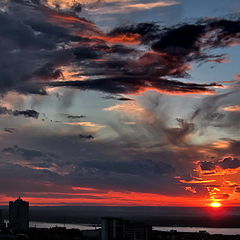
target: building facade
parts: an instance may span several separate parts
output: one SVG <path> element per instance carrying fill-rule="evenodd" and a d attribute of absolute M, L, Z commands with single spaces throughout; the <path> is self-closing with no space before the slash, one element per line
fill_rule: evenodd
<path fill-rule="evenodd" d="M 125 225 L 124 220 L 119 218 L 115 218 L 105 217 L 107 218 L 102 218 L 101 223 L 102 228 L 101 233 L 101 239 L 104 240 L 119 240 L 123 239 L 124 235 Z"/>
<path fill-rule="evenodd" d="M 146 224 L 129 221 L 119 218 L 105 217 L 107 218 L 102 218 L 101 224 L 102 226 L 101 236 L 101 240 L 149 240 L 151 235 L 152 229 L 152 227 Z"/>
<path fill-rule="evenodd" d="M 13 229 L 17 229 L 24 230 L 29 228 L 29 202 L 24 201 L 19 197 L 17 200 L 9 202 L 9 228 Z"/>
<path fill-rule="evenodd" d="M 4 211 L 0 210 L 0 229 L 5 228 L 5 225 L 3 216 L 3 212 Z"/>

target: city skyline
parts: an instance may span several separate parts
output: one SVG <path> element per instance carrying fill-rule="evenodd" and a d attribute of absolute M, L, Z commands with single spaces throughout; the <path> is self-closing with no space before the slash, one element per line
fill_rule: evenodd
<path fill-rule="evenodd" d="M 139 206 L 218 207 L 240 206 L 240 102 L 239 93 L 240 73 L 239 69 L 240 37 L 240 4 L 238 0 L 202 0 L 179 0 L 173 1 L 145 0 L 2 0 L 0 4 L 0 127 L 0 205 L 7 205 L 10 199 L 21 196 L 33 206 L 73 205 L 106 206 Z"/>

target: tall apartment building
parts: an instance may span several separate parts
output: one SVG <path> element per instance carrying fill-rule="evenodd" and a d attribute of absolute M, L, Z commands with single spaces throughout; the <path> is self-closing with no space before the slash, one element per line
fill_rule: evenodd
<path fill-rule="evenodd" d="M 9 202 L 9 227 L 12 229 L 19 229 L 24 230 L 29 228 L 29 202 L 24 201 L 19 197 L 17 200 Z"/>

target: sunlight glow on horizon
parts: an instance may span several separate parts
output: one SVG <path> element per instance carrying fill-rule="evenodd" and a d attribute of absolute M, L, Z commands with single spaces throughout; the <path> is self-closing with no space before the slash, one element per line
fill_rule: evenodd
<path fill-rule="evenodd" d="M 222 207 L 222 204 L 219 202 L 212 202 L 210 205 L 211 207 L 216 208 Z"/>

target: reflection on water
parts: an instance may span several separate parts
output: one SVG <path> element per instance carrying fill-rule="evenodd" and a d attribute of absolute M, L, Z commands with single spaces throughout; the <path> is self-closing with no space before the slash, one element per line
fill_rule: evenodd
<path fill-rule="evenodd" d="M 86 224 L 74 224 L 52 223 L 44 222 L 30 221 L 29 225 L 30 227 L 43 228 L 61 227 L 66 227 L 68 229 L 72 229 L 89 230 L 93 230 L 98 228 L 100 228 L 94 225 Z"/>

